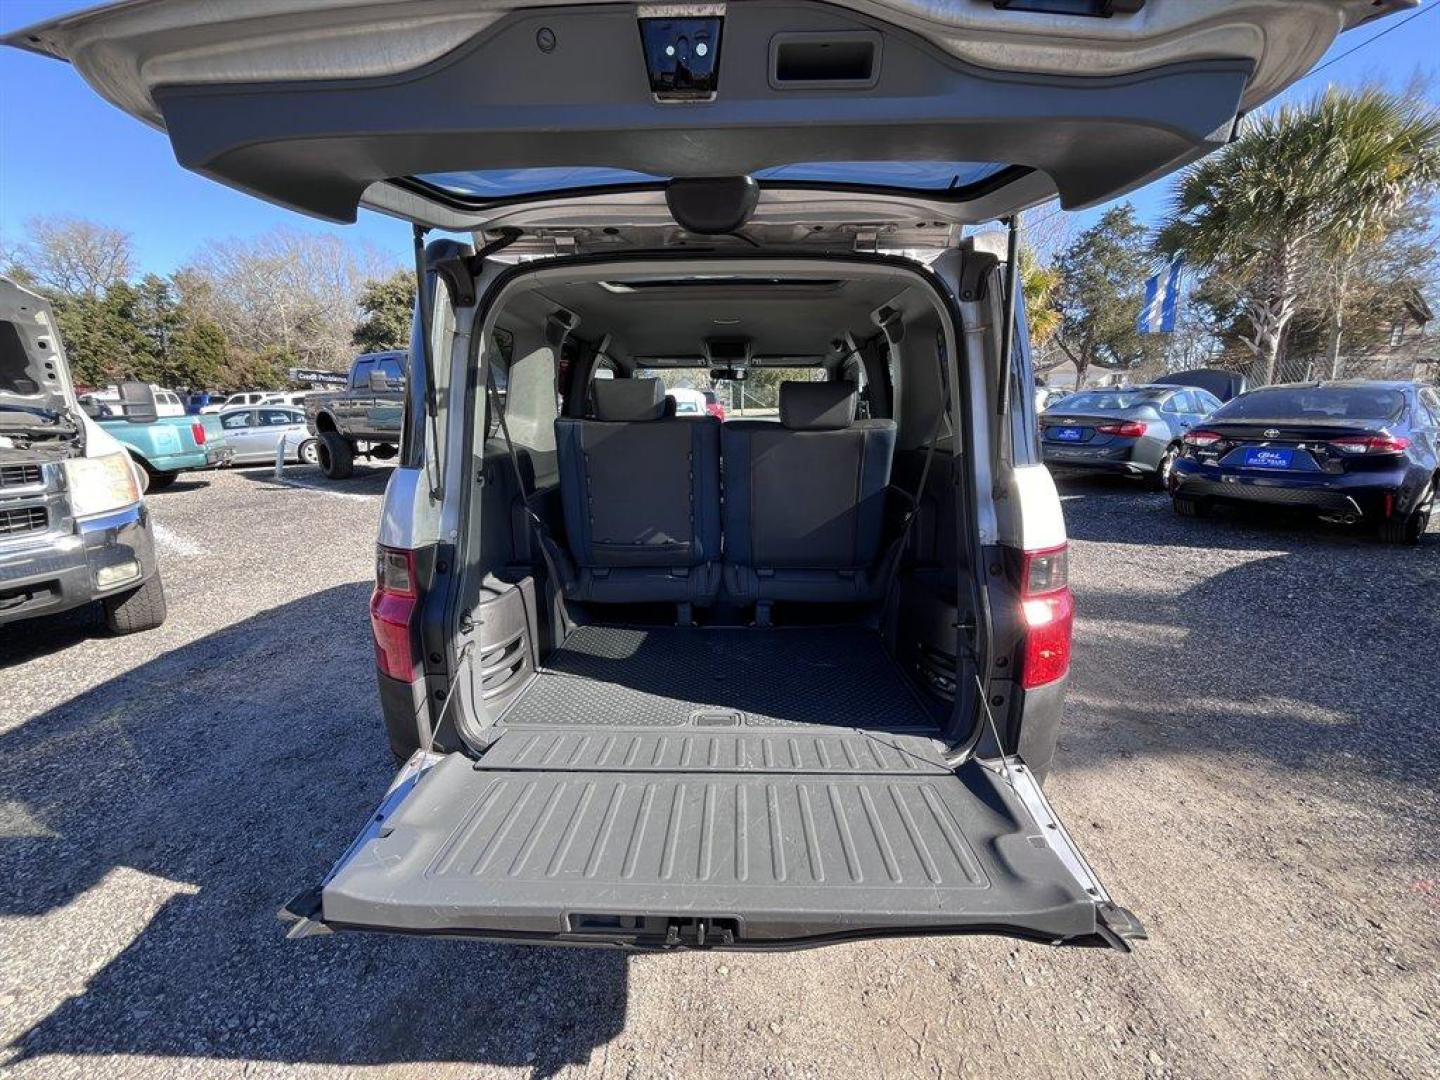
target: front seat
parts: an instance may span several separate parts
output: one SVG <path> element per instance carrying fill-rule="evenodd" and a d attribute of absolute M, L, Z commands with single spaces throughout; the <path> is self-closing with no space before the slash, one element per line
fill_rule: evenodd
<path fill-rule="evenodd" d="M 660 380 L 625 378 L 593 382 L 593 419 L 560 418 L 555 422 L 565 531 L 574 570 L 563 584 L 567 598 L 600 603 L 709 602 L 718 593 L 720 579 L 720 541 L 719 421 L 712 417 L 676 419 L 673 399 L 666 396 Z"/>
<path fill-rule="evenodd" d="M 875 599 L 885 583 L 880 567 L 885 502 L 896 438 L 896 426 L 892 420 L 856 420 L 857 394 L 853 382 L 783 382 L 780 388 L 780 422 L 732 421 L 723 425 L 722 442 L 726 488 L 724 508 L 725 557 L 724 580 L 727 593 L 743 602 L 756 602 L 760 621 L 767 621 L 770 601 L 848 602 Z"/>

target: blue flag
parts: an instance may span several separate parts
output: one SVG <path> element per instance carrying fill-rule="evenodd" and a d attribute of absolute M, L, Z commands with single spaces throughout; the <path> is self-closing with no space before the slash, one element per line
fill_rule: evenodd
<path fill-rule="evenodd" d="M 1166 269 L 1159 271 L 1147 280 L 1144 299 L 1137 321 L 1137 330 L 1141 334 L 1174 332 L 1177 319 L 1180 275 L 1184 258 L 1176 256 Z"/>

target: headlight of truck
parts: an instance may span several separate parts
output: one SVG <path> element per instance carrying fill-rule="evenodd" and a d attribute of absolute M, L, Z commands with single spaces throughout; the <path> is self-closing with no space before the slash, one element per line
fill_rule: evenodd
<path fill-rule="evenodd" d="M 76 519 L 117 510 L 138 502 L 141 494 L 128 453 L 122 451 L 93 458 L 73 458 L 64 462 L 72 514 Z"/>

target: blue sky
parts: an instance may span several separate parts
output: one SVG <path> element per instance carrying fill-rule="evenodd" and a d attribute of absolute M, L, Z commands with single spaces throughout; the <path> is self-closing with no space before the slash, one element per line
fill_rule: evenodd
<path fill-rule="evenodd" d="M 11 243 L 22 236 L 24 219 L 41 214 L 77 214 L 131 231 L 142 270 L 168 273 L 183 263 L 207 237 L 249 236 L 283 224 L 368 242 L 399 261 L 409 259 L 409 229 L 404 223 L 363 211 L 356 226 L 332 226 L 268 205 L 179 168 L 164 135 L 132 120 L 91 92 L 66 64 L 7 49 L 0 52 L 0 233 Z M 1376 81 L 1398 88 L 1408 87 L 1417 75 L 1428 80 L 1426 95 L 1440 104 L 1440 12 L 1427 14 L 1371 45 L 1355 49 L 1404 15 L 1344 35 L 1327 55 L 1327 61 L 1354 50 L 1288 92 L 1287 97 L 1305 98 L 1332 82 L 1350 84 Z M 0 33 L 46 18 L 92 5 L 74 0 L 0 0 Z M 1130 196 L 1146 219 L 1162 214 L 1169 183 L 1162 181 Z M 1076 215 L 1075 226 L 1084 226 L 1101 210 Z M 1440 0 L 1426 0 L 1426 7 L 1440 5 Z"/>

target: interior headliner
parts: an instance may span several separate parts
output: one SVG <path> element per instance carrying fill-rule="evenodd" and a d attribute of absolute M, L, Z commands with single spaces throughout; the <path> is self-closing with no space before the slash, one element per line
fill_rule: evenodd
<path fill-rule="evenodd" d="M 516 295 L 507 307 L 533 317 L 560 307 L 579 315 L 579 333 L 587 338 L 609 333 L 615 357 L 698 357 L 705 337 L 747 338 L 758 355 L 816 358 L 834 351 L 830 345 L 839 335 L 869 336 L 877 330 L 870 314 L 885 304 L 902 307 L 899 296 L 911 288 L 889 276 L 832 265 L 823 272 L 784 273 L 784 277 L 728 274 L 720 281 L 654 285 L 626 292 L 626 281 L 676 277 L 672 274 L 627 275 L 609 272 L 590 280 L 535 283 L 524 300 Z M 743 276 L 755 276 L 755 283 L 738 283 Z M 797 319 L 797 305 L 803 305 L 804 319 Z"/>

